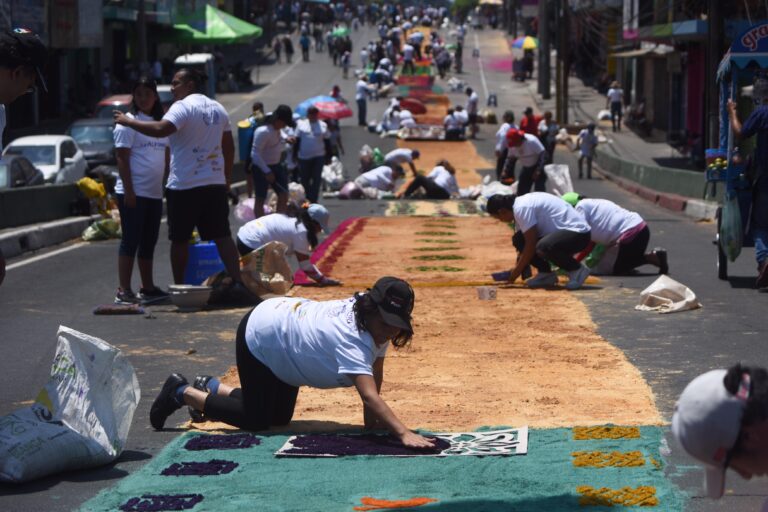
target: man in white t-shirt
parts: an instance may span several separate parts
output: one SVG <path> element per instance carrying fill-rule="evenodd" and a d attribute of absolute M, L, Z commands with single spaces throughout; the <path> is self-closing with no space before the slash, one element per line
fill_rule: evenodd
<path fill-rule="evenodd" d="M 599 141 L 597 135 L 595 134 L 596 124 L 592 122 L 588 124 L 587 128 L 581 130 L 578 136 L 576 149 L 580 151 L 580 156 L 578 162 L 578 177 L 580 180 L 583 176 L 583 163 L 585 159 L 587 163 L 587 178 L 591 180 L 592 167 L 595 151 Z"/>
<path fill-rule="evenodd" d="M 37 35 L 26 29 L 18 28 L 13 30 L 5 29 L 0 31 L 0 153 L 3 147 L 3 134 L 6 124 L 6 115 L 5 106 L 10 104 L 21 96 L 34 90 L 36 82 L 47 92 L 46 85 L 40 70 L 46 63 L 48 56 L 47 49 Z M 6 264 L 2 251 L 0 249 L 0 284 L 4 281 Z"/>
<path fill-rule="evenodd" d="M 465 92 L 468 98 L 466 104 L 466 111 L 468 115 L 468 122 L 470 138 L 474 139 L 478 130 L 477 125 L 477 121 L 479 102 L 479 98 L 477 93 L 472 88 L 468 87 Z"/>
<path fill-rule="evenodd" d="M 369 94 L 368 83 L 368 79 L 366 75 L 362 75 L 356 84 L 355 98 L 358 106 L 358 126 L 367 126 L 366 118 L 367 116 L 367 99 Z"/>
<path fill-rule="evenodd" d="M 508 272 L 504 272 L 502 279 L 497 275 L 492 276 L 497 280 L 506 280 L 514 282 L 530 264 L 538 270 L 538 274 L 525 282 L 531 288 L 554 286 L 558 281 L 556 273 L 552 271 L 550 261 L 568 273 L 570 279 L 565 288 L 572 290 L 580 288 L 589 274 L 589 268 L 575 260 L 573 256 L 587 248 L 590 242 L 590 228 L 583 215 L 557 196 L 543 192 L 532 192 L 521 197 L 513 195 L 495 195 L 488 199 L 486 209 L 491 216 L 505 223 L 514 222 L 517 228 L 512 242 L 518 252 L 518 259 L 515 267 Z"/>
<path fill-rule="evenodd" d="M 495 135 L 496 139 L 495 148 L 495 155 L 497 159 L 496 166 L 496 177 L 499 182 L 505 177 L 514 179 L 514 163 L 506 167 L 506 175 L 504 174 L 506 161 L 508 156 L 508 149 L 506 136 L 509 130 L 519 128 L 514 123 L 514 112 L 508 109 L 503 115 L 502 119 L 502 123 Z"/>
<path fill-rule="evenodd" d="M 410 168 L 414 175 L 416 175 L 417 171 L 415 167 L 414 161 L 420 157 L 420 151 L 416 149 L 402 148 L 398 148 L 388 152 L 385 156 L 385 164 L 393 167 L 398 166 L 404 166 L 406 163 Z"/>
<path fill-rule="evenodd" d="M 622 112 L 624 93 L 618 81 L 613 81 L 607 93 L 606 108 L 610 108 L 613 132 L 620 131 L 621 127 Z"/>
<path fill-rule="evenodd" d="M 234 159 L 234 144 L 228 114 L 221 104 L 199 93 L 207 77 L 196 69 L 184 68 L 176 72 L 170 85 L 175 101 L 160 121 L 142 121 L 127 116 L 118 110 L 113 113 L 116 124 L 127 126 L 147 136 L 159 138 L 169 137 L 171 151 L 170 172 L 166 188 L 167 212 L 171 250 L 171 264 L 175 283 L 183 284 L 189 253 L 189 241 L 196 227 L 202 239 L 214 241 L 227 271 L 234 282 L 228 294 L 233 301 L 253 302 L 254 298 L 243 285 L 240 270 L 238 253 L 230 232 L 228 195 L 231 172 Z"/>
<path fill-rule="evenodd" d="M 462 121 L 458 117 L 453 109 L 449 108 L 443 121 L 443 125 L 445 130 L 445 140 L 453 141 L 462 139 L 464 130 Z"/>
<path fill-rule="evenodd" d="M 414 74 L 415 70 L 413 62 L 415 48 L 410 43 L 406 43 L 403 47 L 402 54 L 403 52 L 403 59 L 402 74 Z"/>
<path fill-rule="evenodd" d="M 330 133 L 325 122 L 319 120 L 319 110 L 312 105 L 307 111 L 307 119 L 299 121 L 296 128 L 296 143 L 294 147 L 294 152 L 298 158 L 300 178 L 308 200 L 313 203 L 318 202 L 322 179 L 323 164 L 330 160 L 331 151 L 330 142 Z"/>
<path fill-rule="evenodd" d="M 508 156 L 506 165 L 510 165 L 514 162 L 519 161 L 522 167 L 519 179 L 517 194 L 521 196 L 530 192 L 532 187 L 537 191 L 545 191 L 546 174 L 542 171 L 546 155 L 545 148 L 537 137 L 517 129 L 510 129 L 507 134 Z"/>

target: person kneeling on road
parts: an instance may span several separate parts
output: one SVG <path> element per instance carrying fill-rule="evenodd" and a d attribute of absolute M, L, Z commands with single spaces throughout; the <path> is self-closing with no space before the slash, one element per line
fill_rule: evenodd
<path fill-rule="evenodd" d="M 356 178 L 354 182 L 360 189 L 373 188 L 385 192 L 390 192 L 394 190 L 397 182 L 404 174 L 402 167 L 396 164 L 391 165 L 382 165 L 364 173 Z"/>
<path fill-rule="evenodd" d="M 583 215 L 558 197 L 551 194 L 540 192 L 533 192 L 520 197 L 513 195 L 495 195 L 488 199 L 487 210 L 491 216 L 505 223 L 515 222 L 517 228 L 513 238 L 513 243 L 519 254 L 515 267 L 508 272 L 501 272 L 493 275 L 495 280 L 507 280 L 513 283 L 531 264 L 539 271 L 537 275 L 527 280 L 526 284 L 531 288 L 550 287 L 558 283 L 557 274 L 552 271 L 549 261 L 568 272 L 569 280 L 565 287 L 571 291 L 580 288 L 590 273 L 589 268 L 575 260 L 573 255 L 583 251 L 590 243 L 590 229 Z"/>
<path fill-rule="evenodd" d="M 746 480 L 755 475 L 768 475 L 768 372 L 765 368 L 747 367 L 737 364 L 727 370 L 723 369 L 713 370 L 699 376 L 688 384 L 678 400 L 672 420 L 672 433 L 688 454 L 705 465 L 705 487 L 709 498 L 719 499 L 724 493 L 726 469 L 731 468 Z M 766 510 L 767 501 L 761 510 Z"/>
<path fill-rule="evenodd" d="M 406 189 L 403 195 L 398 197 L 410 198 L 419 188 L 423 188 L 426 194 L 425 199 L 450 199 L 451 197 L 459 195 L 459 188 L 455 176 L 456 170 L 448 161 L 443 159 L 437 162 L 436 167 L 426 176 L 417 174 Z"/>
<path fill-rule="evenodd" d="M 310 254 L 318 245 L 317 234 L 321 231 L 328 232 L 329 212 L 325 207 L 319 204 L 311 204 L 306 207 L 301 207 L 296 218 L 286 214 L 277 213 L 264 216 L 251 221 L 242 226 L 237 233 L 236 242 L 240 255 L 244 256 L 272 241 L 280 242 L 286 245 L 289 253 L 294 253 L 301 269 L 312 279 L 318 283 L 325 286 L 340 285 L 340 282 L 324 276 L 310 260 Z"/>
<path fill-rule="evenodd" d="M 386 165 L 393 166 L 404 166 L 407 164 L 410 168 L 413 174 L 416 175 L 417 171 L 415 166 L 414 161 L 420 157 L 420 151 L 416 149 L 400 148 L 391 151 L 386 154 L 384 159 Z"/>
<path fill-rule="evenodd" d="M 650 239 L 650 230 L 646 223 L 638 213 L 627 210 L 608 200 L 587 198 L 571 191 L 561 197 L 578 211 L 583 214 L 591 230 L 591 241 L 609 248 L 614 247 L 618 249 L 613 266 L 612 275 L 629 275 L 638 267 L 649 263 L 659 268 L 659 274 L 665 274 L 669 273 L 667 254 L 666 250 L 658 248 L 649 253 L 645 253 Z"/>
<path fill-rule="evenodd" d="M 150 409 L 150 422 L 155 429 L 162 430 L 168 417 L 185 404 L 204 414 L 206 418 L 223 422 L 247 430 L 257 431 L 290 424 L 293 415 L 300 386 L 310 386 L 324 389 L 355 386 L 363 403 L 365 428 L 386 428 L 406 446 L 418 448 L 431 448 L 434 442 L 411 431 L 400 421 L 379 394 L 383 380 L 384 359 L 390 342 L 396 349 L 408 345 L 413 335 L 411 316 L 414 304 L 414 293 L 408 282 L 392 277 L 383 277 L 365 293 L 358 293 L 352 298 L 319 302 L 300 298 L 282 297 L 266 300 L 244 316 L 238 328 L 236 339 L 236 359 L 241 388 L 232 388 L 209 376 L 198 376 L 191 386 L 181 374 L 170 375 Z"/>

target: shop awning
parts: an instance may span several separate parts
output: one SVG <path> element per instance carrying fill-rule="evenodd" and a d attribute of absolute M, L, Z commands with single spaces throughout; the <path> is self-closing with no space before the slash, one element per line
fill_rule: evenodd
<path fill-rule="evenodd" d="M 263 32 L 261 28 L 233 16 L 210 5 L 206 5 L 205 14 L 205 31 L 200 31 L 187 24 L 174 24 L 174 32 L 170 38 L 173 42 L 199 44 L 231 44 L 243 42 L 260 36 Z"/>

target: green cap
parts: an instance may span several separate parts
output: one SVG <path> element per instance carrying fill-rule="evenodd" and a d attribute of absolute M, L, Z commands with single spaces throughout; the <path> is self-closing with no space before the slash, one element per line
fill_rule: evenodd
<path fill-rule="evenodd" d="M 575 207 L 578 202 L 580 198 L 579 194 L 575 192 L 570 192 L 561 196 L 563 200 L 570 204 L 570 205 Z"/>

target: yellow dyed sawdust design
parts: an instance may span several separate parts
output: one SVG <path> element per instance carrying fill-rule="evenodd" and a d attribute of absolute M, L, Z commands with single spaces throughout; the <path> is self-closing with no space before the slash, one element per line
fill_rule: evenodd
<path fill-rule="evenodd" d="M 624 452 L 615 451 L 611 452 L 591 451 L 593 452 L 574 452 L 571 454 L 573 458 L 572 464 L 576 467 L 589 467 L 593 468 L 614 467 L 637 467 L 645 465 L 645 461 L 642 452 L 638 451 Z"/>
<path fill-rule="evenodd" d="M 635 439 L 640 438 L 640 431 L 638 427 L 606 426 L 595 426 L 591 427 L 573 427 L 573 440 L 610 439 Z"/>
<path fill-rule="evenodd" d="M 641 486 L 636 488 L 628 487 L 624 487 L 620 489 L 600 488 L 597 489 L 590 486 L 579 486 L 576 490 L 580 494 L 579 503 L 580 506 L 603 506 L 607 507 L 618 506 L 629 506 L 654 507 L 658 505 L 659 501 L 656 495 L 656 488 L 652 486 Z"/>

